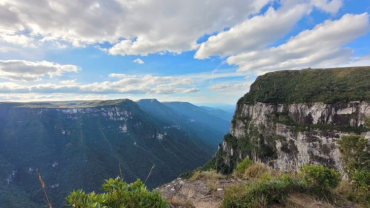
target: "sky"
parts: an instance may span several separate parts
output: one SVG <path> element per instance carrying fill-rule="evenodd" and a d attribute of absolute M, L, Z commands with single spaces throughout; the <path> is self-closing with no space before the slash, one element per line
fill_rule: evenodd
<path fill-rule="evenodd" d="M 0 101 L 39 101 L 129 99 L 135 100 L 149 98 L 155 98 L 161 101 L 183 101 L 199 104 L 234 104 L 246 93 L 257 76 L 273 71 L 291 69 L 320 68 L 370 65 L 370 0 L 174 0 L 76 0 L 72 1 L 42 0 L 0 0 Z"/>

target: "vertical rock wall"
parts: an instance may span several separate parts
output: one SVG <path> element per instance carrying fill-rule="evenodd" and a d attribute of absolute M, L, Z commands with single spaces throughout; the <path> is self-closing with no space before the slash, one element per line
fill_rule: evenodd
<path fill-rule="evenodd" d="M 330 104 L 318 103 L 275 104 L 261 103 L 257 103 L 253 105 L 243 104 L 238 105 L 231 125 L 230 132 L 231 136 L 224 140 L 223 146 L 224 158 L 225 163 L 229 165 L 234 164 L 247 156 L 256 161 L 263 162 L 280 170 L 297 169 L 303 165 L 308 163 L 321 164 L 335 169 L 341 171 L 340 154 L 336 142 L 342 135 L 351 134 L 359 134 L 365 136 L 368 140 L 370 137 L 370 130 L 364 126 L 364 120 L 365 116 L 370 117 L 370 103 L 366 102 L 357 102 Z"/>

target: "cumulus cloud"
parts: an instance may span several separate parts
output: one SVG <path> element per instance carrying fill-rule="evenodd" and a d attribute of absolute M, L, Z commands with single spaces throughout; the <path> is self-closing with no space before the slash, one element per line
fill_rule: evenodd
<path fill-rule="evenodd" d="M 337 13 L 340 8 L 342 7 L 343 2 L 340 0 L 331 0 L 333 1 L 325 0 L 311 0 L 311 4 L 324 11 L 329 13 L 333 14 Z"/>
<path fill-rule="evenodd" d="M 281 7 L 277 10 L 271 7 L 262 15 L 256 15 L 239 24 L 235 25 L 228 30 L 209 37 L 208 40 L 201 44 L 194 57 L 197 59 L 203 59 L 217 55 L 223 57 L 245 53 L 264 48 L 269 45 L 275 42 L 280 38 L 287 34 L 292 28 L 305 14 L 309 14 L 314 7 L 329 13 L 334 14 L 342 7 L 342 0 L 334 0 L 330 1 L 326 0 L 306 0 L 300 1 L 290 0 L 286 0 L 282 2 Z"/>
<path fill-rule="evenodd" d="M 147 0 L 143 1 L 119 0 L 74 1 L 41 0 L 34 2 L 23 0 L 3 0 L 0 4 L 0 33 L 13 37 L 7 41 L 24 45 L 30 44 L 29 40 L 24 39 L 24 35 L 34 40 L 59 42 L 63 46 L 68 43 L 76 47 L 82 47 L 89 44 L 108 42 L 115 45 L 107 51 L 112 54 L 131 55 L 145 55 L 164 51 L 178 53 L 197 48 L 197 39 L 205 34 L 210 34 L 224 29 L 247 19 L 249 15 L 257 13 L 271 0 L 234 0 L 226 1 L 222 0 L 204 1 L 190 0 L 184 1 L 162 0 Z"/>
<path fill-rule="evenodd" d="M 81 69 L 74 65 L 64 65 L 56 64 L 52 62 L 44 61 L 34 62 L 22 60 L 0 60 L 0 78 L 11 80 L 20 81 L 36 81 L 41 80 L 43 76 L 47 76 L 51 77 L 56 76 L 60 76 L 67 72 L 77 72 Z"/>
<path fill-rule="evenodd" d="M 195 93 L 200 91 L 200 90 L 191 86 L 193 84 L 193 80 L 189 78 L 182 78 L 170 76 L 154 76 L 150 75 L 134 76 L 123 74 L 110 74 L 109 77 L 116 78 L 119 80 L 113 81 L 96 82 L 89 84 L 79 84 L 74 80 L 66 80 L 62 81 L 58 84 L 52 84 L 52 83 L 28 85 L 19 84 L 8 82 L 0 83 L 0 93 L 23 93 L 27 92 L 32 93 L 65 93 L 88 94 L 172 94 Z"/>
<path fill-rule="evenodd" d="M 4 93 L 0 93 L 0 100 L 3 101 L 19 101 L 23 102 L 28 101 L 59 101 L 80 100 L 98 100 L 96 99 L 104 100 L 108 99 L 108 95 L 98 94 L 100 95 L 94 94 L 83 94 L 61 93 L 51 93 L 53 94 L 48 93 L 44 94 L 36 93 L 14 93 L 10 94 Z"/>
<path fill-rule="evenodd" d="M 86 92 L 103 93 L 114 93 L 137 94 L 165 94 L 184 93 L 188 93 L 199 92 L 199 89 L 191 87 L 190 86 L 193 82 L 193 80 L 188 78 L 181 78 L 170 76 L 153 76 L 151 75 L 135 76 L 123 74 L 110 74 L 109 77 L 115 77 L 120 79 L 117 81 L 107 81 L 99 83 L 98 82 L 86 85 L 80 86 L 80 91 Z"/>
<path fill-rule="evenodd" d="M 310 10 L 310 6 L 307 4 L 299 4 L 291 8 L 283 7 L 277 11 L 270 7 L 264 15 L 258 15 L 251 18 L 225 32 L 221 32 L 216 35 L 209 37 L 207 41 L 201 44 L 195 55 L 195 58 L 200 59 L 204 59 L 210 56 L 218 55 L 223 57 L 238 54 L 242 52 L 252 51 L 258 49 L 260 49 L 274 42 L 286 34 L 299 19 Z"/>
<path fill-rule="evenodd" d="M 350 62 L 343 64 L 338 65 L 338 67 L 344 67 L 361 66 L 370 66 L 370 55 L 367 55 L 365 56 L 352 58 Z"/>
<path fill-rule="evenodd" d="M 9 43 L 22 46 L 25 47 L 35 47 L 35 44 L 33 39 L 25 35 L 21 34 L 21 35 L 14 34 L 8 35 L 10 34 L 1 34 L 0 32 L 0 41 Z"/>
<path fill-rule="evenodd" d="M 139 58 L 135 59 L 133 62 L 140 64 L 144 64 L 144 61 Z"/>
<path fill-rule="evenodd" d="M 227 63 L 231 65 L 238 65 L 239 67 L 238 71 L 245 71 L 252 70 L 258 73 L 282 69 L 289 69 L 311 67 L 317 67 L 334 66 L 349 61 L 353 52 L 350 48 L 342 48 L 342 46 L 359 37 L 369 32 L 370 27 L 369 22 L 369 15 L 365 13 L 358 15 L 346 14 L 341 19 L 333 21 L 328 20 L 321 24 L 317 25 L 311 30 L 307 30 L 303 31 L 296 36 L 289 39 L 286 43 L 277 47 L 238 54 L 240 55 L 231 56 L 227 59 Z"/>

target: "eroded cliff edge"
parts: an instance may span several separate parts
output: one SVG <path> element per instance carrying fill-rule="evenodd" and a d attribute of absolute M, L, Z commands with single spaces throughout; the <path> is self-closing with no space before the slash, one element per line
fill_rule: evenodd
<path fill-rule="evenodd" d="M 341 171 L 340 154 L 336 142 L 344 134 L 360 134 L 370 139 L 370 129 L 365 127 L 366 117 L 370 117 L 370 67 L 352 67 L 350 68 L 291 70 L 268 73 L 257 78 L 248 93 L 238 101 L 234 117 L 229 132 L 225 137 L 222 145 L 216 155 L 216 164 L 219 171 L 226 173 L 231 171 L 239 161 L 247 156 L 253 160 L 262 162 L 280 170 L 297 169 L 307 163 L 321 164 Z"/>

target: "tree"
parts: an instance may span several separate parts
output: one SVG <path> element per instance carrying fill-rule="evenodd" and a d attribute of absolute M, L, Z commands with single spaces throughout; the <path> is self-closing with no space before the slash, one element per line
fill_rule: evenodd
<path fill-rule="evenodd" d="M 347 174 L 352 183 L 352 187 L 356 192 L 356 196 L 357 200 L 364 201 L 370 206 L 370 146 L 369 141 L 362 136 L 358 135 L 343 135 L 340 140 L 337 141 L 340 151 L 342 155 L 341 160 L 343 164 L 343 169 Z"/>
<path fill-rule="evenodd" d="M 339 149 L 342 155 L 341 160 L 343 163 L 343 167 L 346 174 L 352 179 L 353 174 L 358 170 L 365 170 L 370 171 L 370 145 L 367 139 L 362 136 L 358 135 L 343 135 L 340 140 L 337 141 L 338 145 L 339 145 Z"/>

